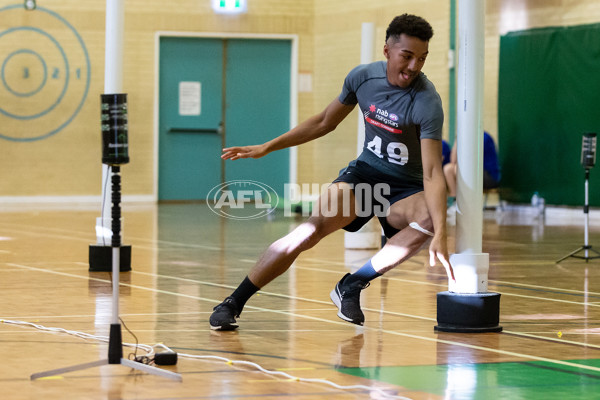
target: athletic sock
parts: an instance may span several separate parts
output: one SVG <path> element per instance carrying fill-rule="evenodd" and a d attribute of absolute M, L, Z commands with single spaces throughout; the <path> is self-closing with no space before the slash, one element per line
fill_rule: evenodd
<path fill-rule="evenodd" d="M 235 291 L 230 295 L 235 299 L 239 309 L 238 311 L 240 314 L 245 304 L 251 296 L 255 294 L 260 288 L 256 287 L 249 279 L 247 275 L 245 278 Z"/>
<path fill-rule="evenodd" d="M 356 281 L 368 282 L 382 275 L 376 271 L 372 265 L 370 258 L 366 264 L 362 266 L 359 270 L 352 274 L 346 279 L 345 283 L 350 283 Z"/>
<path fill-rule="evenodd" d="M 448 207 L 452 206 L 455 202 L 456 201 L 456 197 L 450 196 L 447 199 L 447 207 Z"/>

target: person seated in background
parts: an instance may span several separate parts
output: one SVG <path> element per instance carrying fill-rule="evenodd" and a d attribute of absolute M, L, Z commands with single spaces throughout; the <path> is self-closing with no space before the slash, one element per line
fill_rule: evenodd
<path fill-rule="evenodd" d="M 500 170 L 496 148 L 493 138 L 488 133 L 484 131 L 484 142 L 483 146 L 484 150 L 483 161 L 483 189 L 484 191 L 499 187 L 500 175 Z M 456 198 L 457 159 L 456 142 L 452 149 L 449 162 L 443 165 L 443 170 L 446 180 L 449 206 L 453 205 Z"/>
<path fill-rule="evenodd" d="M 448 163 L 450 162 L 450 158 L 451 150 L 449 144 L 446 140 L 442 140 L 442 166 L 444 166 Z"/>

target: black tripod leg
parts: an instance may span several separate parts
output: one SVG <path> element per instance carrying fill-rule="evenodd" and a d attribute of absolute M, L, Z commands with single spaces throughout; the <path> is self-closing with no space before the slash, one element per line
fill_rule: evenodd
<path fill-rule="evenodd" d="M 575 255 L 576 254 L 581 251 L 584 250 L 584 247 L 582 246 L 567 255 L 556 261 L 556 263 L 559 263 L 564 260 Z"/>

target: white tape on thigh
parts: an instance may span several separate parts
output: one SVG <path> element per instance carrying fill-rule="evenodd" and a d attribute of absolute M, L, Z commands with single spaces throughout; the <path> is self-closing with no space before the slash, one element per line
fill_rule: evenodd
<path fill-rule="evenodd" d="M 412 222 L 408 225 L 412 228 L 425 234 L 430 236 L 434 236 L 434 233 L 431 232 L 421 227 L 418 223 L 414 222 Z"/>

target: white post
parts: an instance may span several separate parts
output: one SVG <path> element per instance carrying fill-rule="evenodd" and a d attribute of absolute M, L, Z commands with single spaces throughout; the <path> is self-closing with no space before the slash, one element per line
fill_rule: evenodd
<path fill-rule="evenodd" d="M 377 229 L 377 223 L 374 218 L 370 222 L 364 225 L 361 229 L 356 232 L 345 232 L 344 240 L 345 248 L 352 249 L 374 249 L 379 247 L 380 243 L 380 235 Z M 360 64 L 366 64 L 373 62 L 374 58 L 375 28 L 374 23 L 368 22 L 362 23 L 361 36 L 361 43 Z M 357 156 L 361 154 L 363 147 L 365 135 L 364 118 L 360 109 L 358 114 L 357 135 Z"/>
<path fill-rule="evenodd" d="M 124 21 L 124 0 L 106 0 L 105 51 L 105 72 L 104 93 L 108 94 L 121 93 L 123 80 L 122 70 L 123 62 L 123 43 Z M 96 227 L 97 244 L 110 246 L 112 234 L 111 223 L 111 202 L 110 196 L 106 193 L 110 186 L 109 166 L 102 164 L 102 217 L 97 218 Z"/>
<path fill-rule="evenodd" d="M 105 59 L 105 77 L 104 94 L 114 94 L 122 92 L 123 74 L 122 76 L 123 58 L 124 6 L 124 0 L 107 0 L 106 5 Z M 112 247 L 112 265 L 113 279 L 112 324 L 119 324 L 119 295 L 120 247 Z M 112 243 L 112 233 L 111 222 L 112 218 L 110 209 L 112 204 L 110 197 L 108 199 L 105 192 L 109 187 L 102 186 L 102 195 L 104 200 L 103 205 L 103 213 L 104 219 L 102 222 L 103 232 L 110 232 L 109 243 Z M 111 182 L 108 178 L 109 172 L 109 167 L 103 163 L 103 182 Z"/>
<path fill-rule="evenodd" d="M 361 38 L 361 43 L 360 64 L 367 64 L 374 61 L 375 26 L 374 23 L 368 22 L 362 23 Z M 357 156 L 360 155 L 363 149 L 365 135 L 364 118 L 361 112 L 359 110 L 358 117 L 357 151 Z"/>
<path fill-rule="evenodd" d="M 105 85 L 104 89 L 106 94 L 121 93 L 123 80 L 122 70 L 123 60 L 123 43 L 124 21 L 124 0 L 107 0 L 106 7 L 106 27 L 105 50 Z"/>
<path fill-rule="evenodd" d="M 458 41 L 459 45 L 457 88 L 457 207 L 456 234 L 456 253 L 451 258 L 457 282 L 449 281 L 449 291 L 459 293 L 476 293 L 487 292 L 487 286 L 489 263 L 489 255 L 482 253 L 483 201 L 483 130 L 482 121 L 484 77 L 484 23 L 485 15 L 484 2 L 479 0 L 460 0 L 459 5 Z"/>

